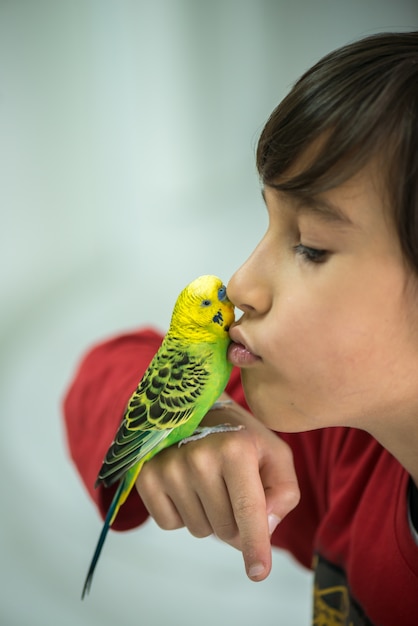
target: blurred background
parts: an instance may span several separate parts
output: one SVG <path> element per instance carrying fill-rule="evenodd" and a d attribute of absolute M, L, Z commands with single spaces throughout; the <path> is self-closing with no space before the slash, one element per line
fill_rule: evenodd
<path fill-rule="evenodd" d="M 150 522 L 139 531 L 109 535 L 89 598 L 82 603 L 79 595 L 101 524 L 68 457 L 61 417 L 61 399 L 80 357 L 92 343 L 116 333 L 149 323 L 165 331 L 174 301 L 182 286 L 201 273 L 215 273 L 226 281 L 254 247 L 267 224 L 254 163 L 255 143 L 267 116 L 301 73 L 328 51 L 359 37 L 380 31 L 418 28 L 417 0 L 299 0 L 152 0 L 0 0 L 0 296 L 0 471 L 1 475 L 0 568 L 0 623 L 5 626 L 174 624 L 297 625 L 310 623 L 310 573 L 301 570 L 287 555 L 276 552 L 270 579 L 257 585 L 246 580 L 240 553 L 212 539 L 198 540 L 181 531 L 166 534 Z"/>

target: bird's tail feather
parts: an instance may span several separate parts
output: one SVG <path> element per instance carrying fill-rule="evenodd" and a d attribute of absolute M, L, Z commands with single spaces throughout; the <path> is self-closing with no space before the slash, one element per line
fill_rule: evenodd
<path fill-rule="evenodd" d="M 83 599 L 90 589 L 94 572 L 104 544 L 108 531 L 119 508 L 121 503 L 120 501 L 124 486 L 124 481 L 121 482 L 114 496 L 109 508 L 94 552 L 84 584 L 81 598 Z"/>

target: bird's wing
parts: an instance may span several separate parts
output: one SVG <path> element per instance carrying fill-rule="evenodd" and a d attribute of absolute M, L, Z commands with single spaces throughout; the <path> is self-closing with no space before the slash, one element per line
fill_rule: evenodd
<path fill-rule="evenodd" d="M 205 358 L 190 355 L 187 350 L 181 351 L 168 349 L 161 349 L 154 358 L 128 404 L 123 420 L 109 449 L 95 484 L 111 485 L 123 476 L 125 472 L 137 462 L 151 454 L 153 450 L 164 448 L 163 442 L 174 429 L 183 425 L 190 419 L 210 377 L 210 371 Z"/>
<path fill-rule="evenodd" d="M 127 428 L 132 431 L 173 429 L 186 423 L 205 389 L 210 377 L 210 368 L 208 364 L 207 355 L 191 355 L 188 350 L 181 351 L 168 349 L 159 351 L 154 359 L 129 402 L 125 415 Z"/>

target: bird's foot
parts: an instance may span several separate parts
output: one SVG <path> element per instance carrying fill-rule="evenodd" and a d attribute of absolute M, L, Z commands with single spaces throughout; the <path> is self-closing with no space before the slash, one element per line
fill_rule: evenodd
<path fill-rule="evenodd" d="M 217 410 L 230 407 L 233 403 L 233 401 L 231 400 L 224 400 L 222 401 L 218 401 L 213 404 L 210 410 Z"/>
<path fill-rule="evenodd" d="M 245 426 L 241 425 L 232 425 L 227 423 L 225 424 L 221 424 L 209 427 L 198 427 L 191 436 L 187 437 L 182 440 L 178 442 L 178 447 L 184 444 L 194 441 L 202 439 L 209 435 L 219 433 L 232 432 L 239 431 L 245 429 Z"/>

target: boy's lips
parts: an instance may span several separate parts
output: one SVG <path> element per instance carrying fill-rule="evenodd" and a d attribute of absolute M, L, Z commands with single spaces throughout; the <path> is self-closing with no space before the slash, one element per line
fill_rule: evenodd
<path fill-rule="evenodd" d="M 248 345 L 240 329 L 237 325 L 231 326 L 230 333 L 229 333 L 232 341 L 228 349 L 228 360 L 234 365 L 238 367 L 243 367 L 251 365 L 261 360 L 259 356 L 254 353 Z"/>

